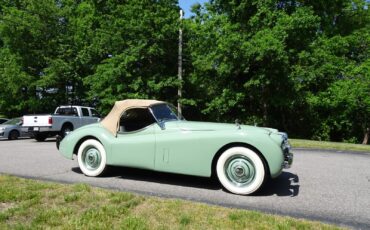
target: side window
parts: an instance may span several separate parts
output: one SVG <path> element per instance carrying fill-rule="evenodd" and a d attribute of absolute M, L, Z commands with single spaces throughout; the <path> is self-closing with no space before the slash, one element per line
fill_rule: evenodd
<path fill-rule="evenodd" d="M 156 121 L 155 120 L 150 112 L 148 108 L 134 108 L 128 110 L 124 112 L 120 119 L 120 124 L 119 131 L 122 132 L 129 132 L 139 130 L 148 126 L 154 123 Z"/>
<path fill-rule="evenodd" d="M 100 115 L 95 109 L 91 109 L 91 116 L 94 117 L 100 117 Z"/>
<path fill-rule="evenodd" d="M 81 108 L 82 114 L 82 116 L 89 116 L 89 112 L 87 108 Z"/>

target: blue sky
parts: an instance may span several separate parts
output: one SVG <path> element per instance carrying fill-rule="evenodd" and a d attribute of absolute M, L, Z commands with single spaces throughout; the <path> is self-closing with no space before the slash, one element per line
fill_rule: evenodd
<path fill-rule="evenodd" d="M 202 3 L 209 1 L 207 0 L 179 0 L 179 4 L 182 9 L 183 9 L 185 13 L 185 17 L 187 18 L 191 16 L 190 10 L 192 5 L 196 3 L 204 4 Z"/>

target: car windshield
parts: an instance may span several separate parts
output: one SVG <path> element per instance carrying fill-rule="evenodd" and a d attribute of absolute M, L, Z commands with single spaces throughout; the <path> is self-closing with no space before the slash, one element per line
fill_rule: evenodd
<path fill-rule="evenodd" d="M 166 104 L 159 104 L 151 106 L 151 109 L 154 115 L 158 122 L 168 121 L 179 120 L 174 111 Z"/>
<path fill-rule="evenodd" d="M 15 118 L 13 119 L 12 119 L 3 123 L 3 125 L 16 125 L 20 123 L 21 121 L 21 119 L 19 118 Z"/>

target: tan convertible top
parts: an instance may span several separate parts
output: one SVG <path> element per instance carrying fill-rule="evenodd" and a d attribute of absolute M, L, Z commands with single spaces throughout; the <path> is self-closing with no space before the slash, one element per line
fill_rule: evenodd
<path fill-rule="evenodd" d="M 155 100 L 135 99 L 125 99 L 127 100 L 120 101 L 116 101 L 112 109 L 108 115 L 101 121 L 102 126 L 104 127 L 114 135 L 116 135 L 117 134 L 120 118 L 123 112 L 128 109 L 131 108 L 144 107 L 148 107 L 152 105 L 162 103 L 166 103 L 164 102 Z"/>

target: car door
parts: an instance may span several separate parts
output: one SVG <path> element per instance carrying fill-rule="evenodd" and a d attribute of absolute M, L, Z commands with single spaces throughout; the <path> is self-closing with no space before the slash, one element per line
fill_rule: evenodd
<path fill-rule="evenodd" d="M 182 130 L 178 125 L 179 122 L 174 121 L 172 122 L 166 122 L 164 130 L 157 125 L 155 128 L 156 144 L 155 169 L 158 171 L 171 172 L 183 174 L 203 176 L 209 176 L 213 156 L 215 152 L 215 146 L 213 146 L 205 131 L 196 131 Z"/>
<path fill-rule="evenodd" d="M 92 123 L 91 121 L 91 117 L 89 111 L 89 109 L 85 107 L 81 107 L 80 125 L 81 126 L 82 126 Z"/>
<path fill-rule="evenodd" d="M 112 142 L 112 152 L 111 161 L 113 165 L 133 167 L 147 169 L 154 169 L 155 144 L 154 125 L 155 120 L 150 113 L 147 108 L 134 108 L 126 111 L 122 116 L 120 120 L 120 127 L 116 137 Z"/>

